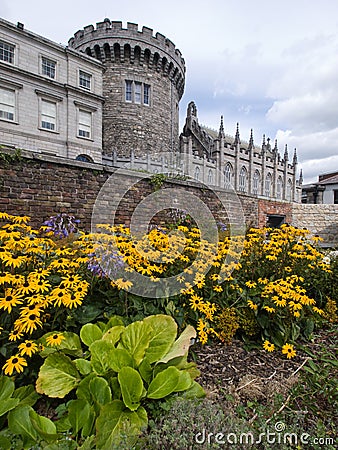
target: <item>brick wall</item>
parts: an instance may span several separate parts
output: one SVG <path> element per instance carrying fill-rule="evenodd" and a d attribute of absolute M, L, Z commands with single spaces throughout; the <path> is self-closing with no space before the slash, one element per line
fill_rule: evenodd
<path fill-rule="evenodd" d="M 154 188 L 148 180 L 138 180 L 142 174 L 130 170 L 125 172 L 117 178 L 116 169 L 98 164 L 94 164 L 60 158 L 23 151 L 19 158 L 14 157 L 12 150 L 1 149 L 0 162 L 0 211 L 5 211 L 12 214 L 23 214 L 31 216 L 34 226 L 38 226 L 49 217 L 61 212 L 72 214 L 81 220 L 81 228 L 90 230 L 93 207 L 101 188 L 109 177 L 113 175 L 114 192 L 117 186 L 134 186 L 127 194 L 117 209 L 117 218 L 119 222 L 129 224 L 129 219 L 135 208 L 140 202 L 154 192 Z M 183 192 L 183 198 L 189 193 L 199 198 L 212 212 L 217 220 L 227 222 L 230 215 L 233 223 L 240 218 L 243 210 L 245 218 L 246 226 L 260 226 L 265 224 L 266 214 L 284 214 L 289 223 L 292 218 L 292 206 L 288 203 L 262 200 L 242 194 L 235 196 L 226 196 L 223 191 L 217 189 L 213 191 L 206 189 L 205 185 L 192 181 L 168 180 L 163 183 L 162 189 L 174 188 L 179 192 Z M 196 207 L 192 198 L 192 208 Z"/>

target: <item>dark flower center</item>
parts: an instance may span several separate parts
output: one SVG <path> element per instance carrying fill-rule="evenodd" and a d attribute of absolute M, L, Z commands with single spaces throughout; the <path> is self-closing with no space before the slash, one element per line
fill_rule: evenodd
<path fill-rule="evenodd" d="M 18 359 L 19 358 L 13 358 L 12 363 L 13 364 L 17 364 L 19 362 Z"/>
<path fill-rule="evenodd" d="M 13 296 L 9 295 L 5 297 L 7 298 L 5 299 L 8 303 L 9 302 L 13 300 Z"/>
<path fill-rule="evenodd" d="M 36 320 L 37 316 L 35 314 L 31 314 L 30 316 L 29 314 L 29 320 L 33 321 Z"/>

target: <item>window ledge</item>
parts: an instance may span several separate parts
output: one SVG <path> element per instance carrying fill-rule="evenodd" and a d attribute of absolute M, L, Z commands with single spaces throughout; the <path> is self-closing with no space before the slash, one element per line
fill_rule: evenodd
<path fill-rule="evenodd" d="M 39 127 L 37 128 L 41 131 L 43 131 L 48 133 L 59 134 L 60 134 L 60 132 L 56 130 L 50 130 L 45 128 Z"/>

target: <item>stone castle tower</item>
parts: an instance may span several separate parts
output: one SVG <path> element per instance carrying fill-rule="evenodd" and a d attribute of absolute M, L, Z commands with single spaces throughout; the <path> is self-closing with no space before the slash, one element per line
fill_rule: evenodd
<path fill-rule="evenodd" d="M 138 156 L 160 152 L 173 152 L 179 147 L 179 102 L 184 92 L 185 80 L 185 63 L 181 53 L 169 39 L 157 32 L 154 37 L 152 29 L 145 27 L 139 32 L 137 24 L 127 22 L 127 28 L 122 28 L 122 22 L 105 20 L 96 24 L 96 29 L 92 24 L 77 32 L 69 41 L 69 47 L 85 53 L 103 62 L 103 95 L 105 100 L 103 107 L 103 153 L 107 156 L 111 156 L 114 150 L 119 156 L 129 155 L 131 150 Z"/>

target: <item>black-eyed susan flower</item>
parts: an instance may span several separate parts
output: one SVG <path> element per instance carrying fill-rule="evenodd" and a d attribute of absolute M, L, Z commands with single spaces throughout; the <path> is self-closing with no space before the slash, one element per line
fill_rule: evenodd
<path fill-rule="evenodd" d="M 46 341 L 47 345 L 52 346 L 57 346 L 61 344 L 61 343 L 65 338 L 62 333 L 54 333 L 52 334 L 46 338 Z"/>
<path fill-rule="evenodd" d="M 19 345 L 18 344 L 18 348 L 20 352 L 21 357 L 22 356 L 26 355 L 30 357 L 33 354 L 37 352 L 38 352 L 39 348 L 37 344 L 31 340 L 27 340 Z"/>
<path fill-rule="evenodd" d="M 5 375 L 9 375 L 10 376 L 12 375 L 14 370 L 18 372 L 19 373 L 23 371 L 25 366 L 27 366 L 27 362 L 26 359 L 17 354 L 10 357 L 6 362 L 2 368 L 4 371 Z"/>
<path fill-rule="evenodd" d="M 13 307 L 14 307 L 19 304 L 22 304 L 22 295 L 19 294 L 14 290 L 10 288 L 5 290 L 5 296 L 1 298 L 0 299 L 0 309 L 8 310 L 6 312 L 11 313 Z"/>
<path fill-rule="evenodd" d="M 269 352 L 273 352 L 275 349 L 275 345 L 267 340 L 265 340 L 263 344 L 263 348 L 267 351 Z"/>
<path fill-rule="evenodd" d="M 288 359 L 289 359 L 293 358 L 296 354 L 296 350 L 294 348 L 293 344 L 290 344 L 286 343 L 282 348 L 282 353 L 286 355 Z"/>
<path fill-rule="evenodd" d="M 251 300 L 249 298 L 247 301 L 249 308 L 253 310 L 257 310 L 258 309 L 258 305 Z"/>
<path fill-rule="evenodd" d="M 21 317 L 15 321 L 15 327 L 19 327 L 23 333 L 24 332 L 31 333 L 39 327 L 42 327 L 42 322 L 39 315 L 32 313 L 28 315 L 19 316 Z"/>
<path fill-rule="evenodd" d="M 24 334 L 21 329 L 17 328 L 16 328 L 10 332 L 9 335 L 8 339 L 11 341 L 15 341 L 22 338 L 23 334 Z"/>
<path fill-rule="evenodd" d="M 133 283 L 129 280 L 127 280 L 124 278 L 120 278 L 116 280 L 115 279 L 115 283 L 118 288 L 118 289 L 123 290 L 129 290 L 131 286 L 132 288 Z"/>
<path fill-rule="evenodd" d="M 27 256 L 23 255 L 19 255 L 8 253 L 2 258 L 6 266 L 9 267 L 17 268 L 24 264 L 27 260 Z"/>

